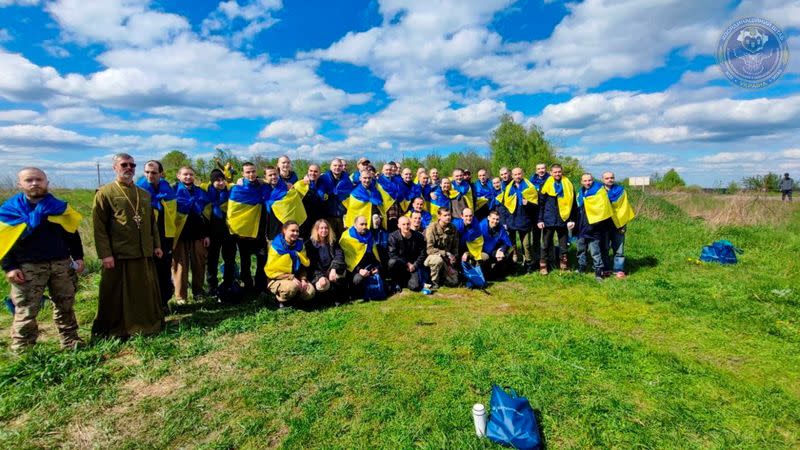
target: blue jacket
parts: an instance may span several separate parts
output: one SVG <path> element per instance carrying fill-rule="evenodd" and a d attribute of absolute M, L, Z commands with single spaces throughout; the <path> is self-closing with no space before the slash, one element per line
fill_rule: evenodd
<path fill-rule="evenodd" d="M 531 203 L 524 205 L 519 205 L 512 215 L 507 208 L 501 204 L 498 203 L 497 208 L 501 218 L 501 222 L 505 225 L 508 230 L 517 231 L 526 231 L 535 226 L 538 215 L 538 206 Z"/>

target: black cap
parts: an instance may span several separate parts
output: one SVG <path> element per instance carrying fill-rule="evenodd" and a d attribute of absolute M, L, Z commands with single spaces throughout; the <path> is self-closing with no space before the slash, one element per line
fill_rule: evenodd
<path fill-rule="evenodd" d="M 218 169 L 213 169 L 210 174 L 210 180 L 212 183 L 218 180 L 225 180 L 225 177 L 222 171 Z"/>

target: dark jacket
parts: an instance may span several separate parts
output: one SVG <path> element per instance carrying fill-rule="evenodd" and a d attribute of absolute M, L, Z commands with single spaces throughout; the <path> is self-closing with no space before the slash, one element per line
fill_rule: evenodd
<path fill-rule="evenodd" d="M 14 245 L 2 260 L 2 269 L 7 272 L 19 268 L 22 263 L 29 263 L 53 261 L 65 259 L 70 257 L 75 260 L 83 259 L 82 241 L 78 232 L 68 233 L 62 226 L 44 219 L 29 235 L 20 237 Z"/>
<path fill-rule="evenodd" d="M 399 229 L 390 234 L 389 238 L 388 251 L 390 261 L 397 260 L 406 263 L 412 263 L 418 268 L 422 268 L 427 255 L 426 252 L 426 244 L 424 235 L 414 230 L 409 238 L 404 238 Z"/>
<path fill-rule="evenodd" d="M 585 210 L 585 205 L 578 209 L 578 217 L 576 223 L 579 238 L 583 238 L 597 240 L 601 240 L 614 226 L 613 222 L 610 218 L 593 224 L 589 223 Z"/>
<path fill-rule="evenodd" d="M 545 227 L 566 227 L 566 222 L 570 221 L 575 222 L 577 217 L 577 205 L 574 198 L 570 214 L 567 221 L 564 221 L 561 217 L 559 210 L 557 197 L 539 193 L 539 213 L 538 222 L 544 222 Z"/>
<path fill-rule="evenodd" d="M 315 243 L 309 240 L 305 246 L 307 255 L 309 258 L 310 264 L 309 271 L 312 275 L 312 280 L 322 276 L 327 277 L 331 269 L 335 269 L 338 274 L 343 275 L 346 270 L 346 266 L 342 249 L 336 241 L 331 245 L 324 243 Z"/>
<path fill-rule="evenodd" d="M 539 207 L 529 202 L 527 205 L 518 205 L 513 214 L 511 214 L 505 206 L 499 205 L 499 211 L 501 218 L 501 222 L 506 226 L 508 230 L 523 231 L 529 230 L 534 227 L 539 215 Z"/>

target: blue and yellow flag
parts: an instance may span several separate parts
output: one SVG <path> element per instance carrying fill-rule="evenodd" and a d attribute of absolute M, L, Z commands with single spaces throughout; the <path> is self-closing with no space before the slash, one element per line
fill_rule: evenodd
<path fill-rule="evenodd" d="M 306 221 L 307 215 L 302 200 L 302 196 L 300 192 L 294 189 L 289 189 L 287 185 L 280 177 L 275 187 L 267 185 L 266 190 L 266 197 L 265 204 L 267 212 L 274 214 L 282 224 L 292 220 L 296 221 L 300 226 Z"/>
<path fill-rule="evenodd" d="M 387 210 L 394 204 L 394 199 L 377 182 L 373 181 L 368 189 L 359 183 L 352 191 L 347 199 L 343 203 L 347 211 L 344 216 L 344 227 L 352 227 L 357 216 L 363 216 L 366 218 L 368 227 L 372 229 L 372 205 L 377 207 L 382 217 L 382 228 L 386 229 L 387 221 Z"/>
<path fill-rule="evenodd" d="M 151 206 L 157 222 L 160 214 L 164 214 L 165 237 L 173 239 L 176 235 L 176 222 L 177 210 L 176 193 L 170 184 L 163 178 L 159 179 L 158 186 L 153 186 L 145 177 L 141 177 L 135 184 L 149 193 L 151 197 Z"/>
<path fill-rule="evenodd" d="M 407 211 L 415 198 L 421 197 L 421 190 L 419 185 L 412 183 L 407 184 L 401 179 L 399 183 L 396 183 L 397 189 L 397 195 L 396 199 L 401 209 L 401 213 Z"/>
<path fill-rule="evenodd" d="M 617 228 L 622 228 L 635 217 L 635 213 L 628 200 L 627 193 L 623 186 L 615 184 L 607 191 L 609 200 L 611 203 L 613 211 L 612 220 Z"/>
<path fill-rule="evenodd" d="M 435 195 L 436 199 L 432 194 L 430 199 L 430 213 L 433 215 L 437 215 L 440 208 L 448 208 L 452 211 L 452 205 L 451 201 L 460 197 L 460 193 L 453 189 L 449 189 L 448 193 L 444 193 L 440 187 L 434 188 L 431 193 Z"/>
<path fill-rule="evenodd" d="M 427 211 L 423 209 L 423 210 L 420 211 L 421 217 L 421 225 L 423 229 L 426 229 L 431 222 L 432 220 L 432 215 Z M 410 217 L 414 211 L 410 209 L 405 215 L 405 216 Z"/>
<path fill-rule="evenodd" d="M 553 177 L 549 177 L 542 186 L 541 193 L 547 195 L 551 196 L 556 198 L 559 209 L 559 215 L 563 221 L 567 221 L 570 217 L 575 196 L 575 191 L 571 182 L 568 178 L 564 177 L 557 183 Z"/>
<path fill-rule="evenodd" d="M 176 246 L 189 214 L 194 214 L 204 217 L 209 218 L 211 213 L 211 204 L 206 191 L 199 186 L 188 187 L 183 182 L 178 182 L 175 190 L 176 196 L 177 212 L 175 220 L 175 239 L 174 246 Z"/>
<path fill-rule="evenodd" d="M 503 243 L 508 247 L 512 247 L 514 246 L 505 228 L 501 225 L 498 226 L 499 231 L 494 234 L 491 233 L 489 228 L 488 219 L 485 218 L 480 222 L 479 226 L 483 239 L 483 251 L 491 256 L 498 246 L 498 243 Z"/>
<path fill-rule="evenodd" d="M 293 245 L 289 245 L 281 233 L 271 242 L 269 249 L 267 259 L 267 263 L 264 268 L 267 277 L 271 279 L 275 279 L 288 274 L 297 274 L 301 267 L 309 267 L 310 263 L 306 253 L 303 241 L 299 238 Z"/>
<path fill-rule="evenodd" d="M 231 191 L 229 189 L 219 190 L 212 185 L 209 185 L 207 192 L 211 207 L 211 215 L 224 220 L 227 216 L 228 203 Z"/>
<path fill-rule="evenodd" d="M 451 192 L 456 191 L 458 195 L 454 198 L 459 200 L 463 197 L 466 201 L 466 204 L 469 209 L 475 211 L 475 204 L 473 200 L 473 196 L 472 185 L 468 182 L 464 181 L 460 182 L 454 181 L 452 183 L 452 188 Z M 478 208 L 484 205 L 489 201 L 483 201 L 478 203 Z"/>
<path fill-rule="evenodd" d="M 340 245 L 343 251 L 348 271 L 352 272 L 368 251 L 371 251 L 377 260 L 381 261 L 377 247 L 374 243 L 372 233 L 368 232 L 364 235 L 359 234 L 354 227 L 351 227 L 343 233 L 340 239 Z"/>
<path fill-rule="evenodd" d="M 473 183 L 473 190 L 475 197 L 476 205 L 476 209 L 479 209 L 488 204 L 490 207 L 493 203 L 492 200 L 496 195 L 492 186 L 491 181 L 488 181 L 484 184 L 478 180 Z"/>
<path fill-rule="evenodd" d="M 530 179 L 531 184 L 533 184 L 537 191 L 540 191 L 544 184 L 550 176 L 547 172 L 545 175 L 540 177 L 536 174 L 532 175 Z"/>
<path fill-rule="evenodd" d="M 594 224 L 613 217 L 613 210 L 606 191 L 602 183 L 595 181 L 588 189 L 581 187 L 578 193 L 576 201 L 577 205 L 584 208 L 589 224 Z"/>
<path fill-rule="evenodd" d="M 243 180 L 241 185 L 234 185 L 231 189 L 228 201 L 227 214 L 227 221 L 230 232 L 234 235 L 247 238 L 255 238 L 257 237 L 265 196 L 265 190 L 264 185 L 257 181 L 251 182 L 247 180 Z"/>
<path fill-rule="evenodd" d="M 467 226 L 461 218 L 456 218 L 451 221 L 458 231 L 461 245 L 466 247 L 470 255 L 477 261 L 481 261 L 481 253 L 485 242 L 478 223 L 474 220 Z"/>
<path fill-rule="evenodd" d="M 30 234 L 34 230 L 45 220 L 61 225 L 69 233 L 77 232 L 82 216 L 64 201 L 57 199 L 51 194 L 47 194 L 35 205 L 30 204 L 23 193 L 18 193 L 0 205 L 0 260 L 4 257 L 13 247 L 20 237 Z"/>
<path fill-rule="evenodd" d="M 528 201 L 529 203 L 538 204 L 538 193 L 532 184 L 523 179 L 518 186 L 513 181 L 506 186 L 504 191 L 496 197 L 496 200 L 504 205 L 509 212 L 509 213 L 514 214 L 517 207 L 522 205 L 523 199 Z"/>

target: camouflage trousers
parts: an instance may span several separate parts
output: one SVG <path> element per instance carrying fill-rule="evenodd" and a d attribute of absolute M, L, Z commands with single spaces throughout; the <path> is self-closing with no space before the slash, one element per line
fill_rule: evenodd
<path fill-rule="evenodd" d="M 23 273 L 25 282 L 21 284 L 11 284 L 11 297 L 15 307 L 14 320 L 11 329 L 12 344 L 10 348 L 16 352 L 36 343 L 38 335 L 38 324 L 36 319 L 42 304 L 42 298 L 45 288 L 48 288 L 53 306 L 53 318 L 59 333 L 62 348 L 71 348 L 82 341 L 78 335 L 78 325 L 73 307 L 74 303 L 77 278 L 74 270 L 70 265 L 70 259 L 33 263 L 23 263 L 20 267 Z"/>

